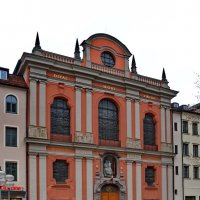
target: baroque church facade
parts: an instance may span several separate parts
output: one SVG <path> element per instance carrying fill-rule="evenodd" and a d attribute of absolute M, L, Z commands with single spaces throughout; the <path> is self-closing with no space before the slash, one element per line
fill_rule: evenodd
<path fill-rule="evenodd" d="M 14 70 L 14 74 L 23 76 L 29 88 L 28 97 L 27 136 L 25 140 L 27 146 L 28 196 L 30 200 L 56 200 L 60 199 L 71 200 L 148 200 L 172 200 L 174 195 L 173 186 L 173 168 L 172 129 L 171 124 L 172 118 L 170 110 L 171 100 L 177 93 L 168 86 L 164 68 L 161 80 L 148 77 L 138 74 L 135 60 L 128 48 L 116 38 L 110 35 L 99 33 L 91 36 L 82 42 L 83 54 L 81 58 L 78 40 L 76 42 L 74 57 L 69 57 L 43 50 L 40 45 L 39 35 L 37 34 L 36 41 L 32 53 L 23 53 Z M 129 68 L 129 60 L 132 55 L 132 62 Z"/>

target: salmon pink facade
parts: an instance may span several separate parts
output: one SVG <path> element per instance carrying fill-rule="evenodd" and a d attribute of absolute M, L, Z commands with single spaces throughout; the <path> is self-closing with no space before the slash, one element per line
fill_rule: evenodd
<path fill-rule="evenodd" d="M 15 69 L 15 73 L 24 76 L 29 87 L 28 100 L 28 137 L 26 137 L 28 166 L 28 195 L 30 200 L 59 200 L 119 200 L 173 200 L 173 159 L 170 105 L 172 98 L 178 93 L 169 88 L 164 69 L 161 80 L 155 79 L 138 74 L 134 57 L 129 67 L 129 60 L 132 55 L 124 44 L 112 36 L 105 34 L 95 34 L 82 42 L 83 54 L 81 59 L 78 41 L 76 43 L 74 58 L 69 57 L 49 52 L 41 49 L 38 34 L 33 52 L 23 54 Z"/>

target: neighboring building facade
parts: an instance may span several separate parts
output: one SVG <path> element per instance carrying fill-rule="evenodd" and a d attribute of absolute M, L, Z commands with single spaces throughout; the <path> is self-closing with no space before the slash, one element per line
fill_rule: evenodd
<path fill-rule="evenodd" d="M 78 41 L 76 43 L 74 58 L 60 55 L 42 50 L 40 46 L 39 36 L 37 34 L 35 46 L 32 53 L 24 53 L 15 68 L 14 74 L 23 75 L 29 88 L 28 103 L 28 135 L 26 139 L 28 156 L 28 194 L 30 200 L 53 200 L 57 199 L 84 200 L 103 200 L 108 199 L 133 200 L 173 200 L 173 159 L 171 123 L 171 116 L 170 112 L 171 100 L 177 93 L 169 88 L 164 69 L 161 80 L 154 79 L 137 74 L 134 56 L 132 60 L 131 72 L 129 68 L 129 59 L 131 54 L 127 47 L 117 39 L 107 34 L 94 34 L 82 43 L 83 51 L 83 56 L 81 60 Z"/>
<path fill-rule="evenodd" d="M 199 174 L 200 162 L 200 137 L 199 139 L 200 131 L 200 126 L 199 128 L 200 120 L 200 113 L 198 113 L 191 107 L 184 105 L 180 106 L 177 105 L 173 112 L 174 120 L 174 126 L 176 122 L 179 130 L 181 127 L 181 133 L 178 129 L 177 135 L 174 130 L 174 145 L 178 145 L 178 153 L 175 158 L 175 185 L 179 182 L 182 175 L 183 184 L 184 200 L 200 200 L 200 178 Z M 179 175 L 176 175 L 176 168 L 179 164 Z M 181 193 L 181 185 L 178 185 L 180 191 Z M 180 144 L 183 147 L 180 150 Z M 182 156 L 182 162 L 180 161 Z M 177 198 L 179 194 L 180 195 L 178 191 Z M 181 167 L 181 162 L 182 164 L 182 170 Z"/>
<path fill-rule="evenodd" d="M 8 68 L 0 68 L 0 129 L 0 165 L 2 170 L 6 172 L 6 174 L 10 174 L 14 175 L 14 186 L 22 187 L 25 192 L 26 190 L 26 144 L 24 140 L 26 136 L 26 104 L 27 90 L 27 86 L 23 78 L 23 77 L 10 74 Z M 13 191 L 11 197 L 18 197 L 22 198 L 25 194 L 22 192 Z"/>
<path fill-rule="evenodd" d="M 182 116 L 180 111 L 179 110 L 179 105 L 178 103 L 174 103 L 173 102 L 172 107 L 173 129 L 173 145 L 174 152 L 176 156 L 174 158 L 174 200 L 182 200 L 184 195 L 183 186 L 183 166 L 182 147 Z"/>

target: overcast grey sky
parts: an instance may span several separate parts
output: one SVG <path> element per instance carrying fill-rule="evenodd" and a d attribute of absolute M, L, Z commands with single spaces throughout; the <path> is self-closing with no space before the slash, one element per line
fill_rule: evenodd
<path fill-rule="evenodd" d="M 9 68 L 12 72 L 18 60 L 21 56 L 23 52 L 31 52 L 34 45 L 37 30 L 40 36 L 41 47 L 46 50 L 73 57 L 75 41 L 77 37 L 80 43 L 91 35 L 97 33 L 105 33 L 110 34 L 117 38 L 128 47 L 131 53 L 135 55 L 138 73 L 144 75 L 160 79 L 162 74 L 162 69 L 164 66 L 170 87 L 175 90 L 180 91 L 177 97 L 172 100 L 182 104 L 193 104 L 198 102 L 196 96 L 198 91 L 195 87 L 196 73 L 200 73 L 200 11 L 200 0 L 125 0 L 121 1 L 115 0 L 103 0 L 99 1 L 91 0 L 74 0 L 70 1 L 64 0 L 59 0 L 55 1 L 49 0 L 21 0 L 13 1 L 9 0 L 4 1 L 0 1 L 0 66 Z"/>

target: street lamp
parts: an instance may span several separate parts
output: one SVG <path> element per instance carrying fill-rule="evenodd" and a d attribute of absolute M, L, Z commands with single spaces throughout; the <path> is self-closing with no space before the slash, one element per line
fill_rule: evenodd
<path fill-rule="evenodd" d="M 9 189 L 8 192 L 8 199 L 10 200 L 10 189 L 14 184 L 14 176 L 12 175 L 7 174 L 7 176 L 5 172 L 1 170 L 1 165 L 0 167 L 0 187 L 1 187 L 3 186 L 5 186 Z M 1 188 L 0 189 L 0 200 L 2 200 L 2 192 Z"/>

